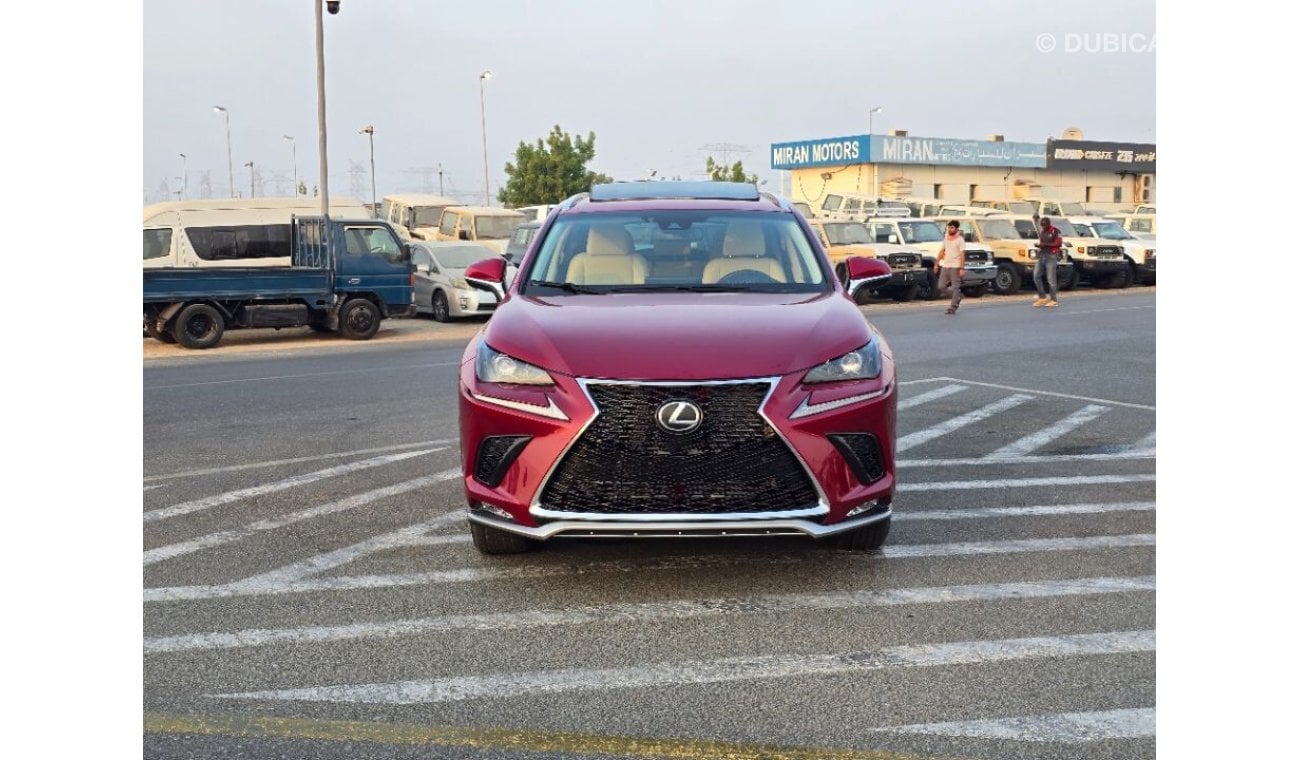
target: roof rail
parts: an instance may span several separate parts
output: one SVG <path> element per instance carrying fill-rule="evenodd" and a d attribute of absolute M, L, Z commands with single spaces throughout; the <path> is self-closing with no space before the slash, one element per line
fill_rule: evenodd
<path fill-rule="evenodd" d="M 593 202 L 610 201 L 676 199 L 695 199 L 757 201 L 760 197 L 758 188 L 751 183 L 700 181 L 637 181 L 600 184 L 592 186 L 590 198 Z"/>
<path fill-rule="evenodd" d="M 582 192 L 571 196 L 562 201 L 558 205 L 561 211 L 567 210 L 577 203 L 590 197 L 590 193 L 586 192 Z"/>
<path fill-rule="evenodd" d="M 793 211 L 793 207 L 791 205 L 789 200 L 768 191 L 760 191 L 760 196 L 769 200 L 783 210 Z"/>

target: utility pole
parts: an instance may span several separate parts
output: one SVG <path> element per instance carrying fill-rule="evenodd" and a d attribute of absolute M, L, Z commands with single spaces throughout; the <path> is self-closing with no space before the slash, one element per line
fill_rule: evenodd
<path fill-rule="evenodd" d="M 704 151 L 721 152 L 721 164 L 730 172 L 731 167 L 730 157 L 732 153 L 747 153 L 752 151 L 747 146 L 728 143 L 716 143 L 703 146 L 698 150 Z"/>
<path fill-rule="evenodd" d="M 250 161 L 243 164 L 250 169 L 250 198 L 255 198 L 254 171 L 254 165 L 252 161 Z"/>
<path fill-rule="evenodd" d="M 182 184 L 181 198 L 182 200 L 187 199 L 188 176 L 187 169 L 187 156 L 183 153 L 179 153 L 179 155 L 182 160 Z"/>

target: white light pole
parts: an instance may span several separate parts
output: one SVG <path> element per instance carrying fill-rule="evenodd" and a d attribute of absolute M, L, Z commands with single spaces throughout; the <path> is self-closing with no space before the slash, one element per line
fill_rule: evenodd
<path fill-rule="evenodd" d="M 878 166 L 873 160 L 872 164 L 873 186 L 873 197 L 879 199 Z M 873 133 L 873 118 L 874 114 L 882 111 L 883 107 L 877 106 L 870 109 L 868 114 L 869 122 L 869 142 L 871 141 Z"/>
<path fill-rule="evenodd" d="M 480 85 L 481 117 L 483 149 L 484 191 L 484 205 L 490 205 L 488 162 L 486 136 L 485 107 L 484 82 L 493 76 L 490 70 L 485 70 L 480 74 L 479 81 Z"/>
<path fill-rule="evenodd" d="M 327 217 L 329 207 L 325 93 L 324 70 L 324 62 L 323 7 L 324 3 L 320 0 L 312 0 L 315 7 L 315 36 L 317 79 L 319 163 L 319 182 L 322 217 Z M 338 13 L 339 3 L 334 1 L 330 6 L 331 13 Z"/>
<path fill-rule="evenodd" d="M 187 199 L 187 187 L 188 183 L 187 162 L 187 156 L 183 152 L 178 154 L 182 161 L 182 178 L 183 182 L 182 199 Z"/>
<path fill-rule="evenodd" d="M 376 207 L 373 213 L 377 216 L 376 182 L 375 177 L 374 152 L 374 140 L 373 142 L 374 129 L 373 125 L 368 125 L 358 130 L 358 134 L 367 134 L 369 138 L 370 159 L 372 184 L 372 207 Z"/>
<path fill-rule="evenodd" d="M 214 111 L 222 113 L 225 117 L 228 154 L 228 165 L 230 193 L 232 198 L 236 197 L 233 175 L 233 161 L 231 147 L 229 111 L 224 107 L 218 105 L 213 107 Z"/>
<path fill-rule="evenodd" d="M 254 163 L 251 160 L 243 165 L 250 169 L 250 198 L 255 198 L 255 180 Z"/>
<path fill-rule="evenodd" d="M 298 194 L 299 183 L 296 159 L 296 142 L 294 137 L 287 135 L 283 135 L 283 139 L 291 143 L 293 162 L 293 173 L 294 179 L 292 195 L 296 198 Z"/>

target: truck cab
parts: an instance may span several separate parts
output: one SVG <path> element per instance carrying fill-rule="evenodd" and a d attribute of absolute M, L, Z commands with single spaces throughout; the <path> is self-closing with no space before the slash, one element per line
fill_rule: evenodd
<path fill-rule="evenodd" d="M 1037 257 L 1037 234 L 1032 234 L 1026 239 L 1009 216 L 986 216 L 982 217 L 957 217 L 959 229 L 968 242 L 980 243 L 991 249 L 996 267 L 996 275 L 990 286 L 994 292 L 1003 295 L 1015 295 L 1027 283 L 1032 283 Z M 1067 261 L 1061 261 L 1058 270 L 1058 287 L 1063 290 L 1074 287 L 1073 266 Z M 1033 218 L 1028 220 L 1029 232 L 1033 232 Z"/>
<path fill-rule="evenodd" d="M 1119 243 L 1129 264 L 1129 272 L 1127 276 L 1122 273 L 1115 273 L 1107 287 L 1125 288 L 1134 283 L 1147 284 L 1154 284 L 1156 279 L 1156 243 L 1154 239 L 1140 239 L 1129 232 L 1116 220 L 1102 217 L 1077 217 L 1069 219 L 1081 237 L 1089 237 L 1099 244 L 1110 242 Z"/>
<path fill-rule="evenodd" d="M 865 223 L 874 243 L 901 244 L 921 249 L 925 252 L 923 263 L 929 275 L 918 297 L 928 300 L 937 297 L 934 289 L 937 283 L 937 276 L 932 271 L 944 238 L 944 224 L 931 219 L 908 217 L 875 217 L 867 219 Z M 962 282 L 963 293 L 972 297 L 982 296 L 989 288 L 997 272 L 991 249 L 981 243 L 967 243 L 966 276 Z"/>
<path fill-rule="evenodd" d="M 1087 234 L 1080 234 L 1074 227 L 1074 221 L 1092 217 L 1053 217 L 1048 215 L 1053 225 L 1060 230 L 1064 251 L 1073 265 L 1078 281 L 1087 282 L 1096 287 L 1106 288 L 1131 284 L 1131 279 L 1127 279 L 1129 271 L 1129 265 L 1122 246 L 1113 241 L 1100 240 Z"/>
<path fill-rule="evenodd" d="M 437 240 L 464 241 L 474 241 L 493 249 L 498 253 L 504 253 L 515 227 L 519 224 L 528 221 L 526 215 L 518 211 L 494 207 L 454 206 L 444 210 L 436 236 Z"/>
<path fill-rule="evenodd" d="M 379 217 L 389 222 L 404 239 L 427 240 L 434 240 L 445 208 L 458 206 L 461 202 L 443 196 L 423 194 L 384 195 L 380 209 Z"/>
<path fill-rule="evenodd" d="M 821 206 L 819 217 L 829 220 L 861 221 L 871 216 L 911 216 L 911 209 L 903 202 L 872 197 L 865 193 L 828 193 Z"/>
<path fill-rule="evenodd" d="M 1031 204 L 1033 208 L 1028 215 L 1035 216 L 1048 216 L 1054 220 L 1059 217 L 1084 216 L 1089 214 L 1082 203 L 1037 197 L 1030 197 L 1019 200 Z"/>
<path fill-rule="evenodd" d="M 1038 204 L 1025 200 L 975 200 L 969 205 L 989 209 L 1006 214 L 1015 214 L 1031 216 L 1037 212 Z"/>
<path fill-rule="evenodd" d="M 1152 214 L 1135 214 L 1120 214 L 1108 215 L 1106 218 L 1118 221 L 1122 227 L 1136 238 L 1146 240 L 1154 240 L 1156 236 L 1156 216 Z"/>
<path fill-rule="evenodd" d="M 925 252 L 918 248 L 890 243 L 878 243 L 873 240 L 867 227 L 863 222 L 819 220 L 808 220 L 832 262 L 835 266 L 853 256 L 881 259 L 890 265 L 892 275 L 889 281 L 878 287 L 874 291 L 899 301 L 909 301 L 916 297 L 927 281 L 928 271 L 924 264 Z"/>

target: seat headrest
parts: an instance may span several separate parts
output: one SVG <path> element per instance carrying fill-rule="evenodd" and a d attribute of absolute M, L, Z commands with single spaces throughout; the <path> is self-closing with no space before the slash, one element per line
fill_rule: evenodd
<path fill-rule="evenodd" d="M 593 224 L 589 230 L 586 251 L 587 255 L 631 255 L 634 251 L 634 245 L 631 236 L 622 224 Z"/>
<path fill-rule="evenodd" d="M 765 244 L 761 222 L 753 221 L 734 221 L 729 224 L 724 238 L 722 252 L 723 257 L 762 257 L 765 253 Z"/>

